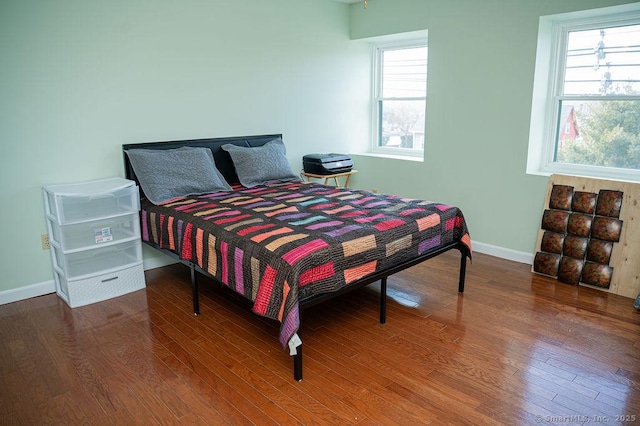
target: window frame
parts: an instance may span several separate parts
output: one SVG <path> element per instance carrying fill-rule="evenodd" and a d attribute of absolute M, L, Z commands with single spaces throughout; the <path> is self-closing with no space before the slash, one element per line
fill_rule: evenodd
<path fill-rule="evenodd" d="M 385 100 L 420 100 L 424 102 L 425 112 L 425 119 L 423 126 L 426 130 L 426 106 L 427 92 L 423 97 L 391 98 L 382 98 L 383 66 L 382 56 L 385 51 L 406 49 L 423 47 L 427 48 L 427 69 L 426 73 L 428 78 L 428 33 L 426 29 L 422 31 L 409 33 L 405 35 L 398 35 L 391 40 L 381 41 L 371 43 L 372 59 L 371 122 L 371 131 L 370 152 L 374 154 L 378 154 L 398 157 L 423 158 L 424 154 L 424 142 L 422 149 L 404 148 L 392 148 L 379 145 L 381 134 L 381 113 L 380 104 Z"/>
<path fill-rule="evenodd" d="M 540 17 L 539 24 L 529 138 L 527 165 L 527 173 L 540 175 L 563 174 L 585 176 L 598 178 L 640 181 L 640 170 L 588 165 L 561 163 L 555 162 L 556 135 L 560 111 L 558 107 L 560 101 L 569 98 L 578 100 L 580 96 L 567 96 L 562 93 L 564 74 L 568 32 L 587 29 L 621 25 L 640 24 L 640 2 L 623 5 Z M 608 95 L 605 100 L 638 100 L 640 96 L 631 95 L 625 96 Z M 599 99 L 600 97 L 582 96 L 582 98 L 589 100 Z"/>

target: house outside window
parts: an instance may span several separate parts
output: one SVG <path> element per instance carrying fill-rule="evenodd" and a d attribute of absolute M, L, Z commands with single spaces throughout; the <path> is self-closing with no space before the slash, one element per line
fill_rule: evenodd
<path fill-rule="evenodd" d="M 640 180 L 640 4 L 634 4 L 588 11 L 571 13 L 541 18 L 532 109 L 528 166 L 527 171 L 533 173 L 540 172 L 587 175 L 595 177 Z"/>
<path fill-rule="evenodd" d="M 372 132 L 373 138 L 371 151 L 375 153 L 422 157 L 424 146 L 424 140 L 426 109 L 427 81 L 427 44 L 426 31 L 423 37 L 384 43 L 373 44 L 373 75 Z"/>

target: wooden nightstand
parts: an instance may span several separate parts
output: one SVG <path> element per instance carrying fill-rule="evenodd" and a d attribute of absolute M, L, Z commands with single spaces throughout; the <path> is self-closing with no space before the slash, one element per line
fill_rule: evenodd
<path fill-rule="evenodd" d="M 335 186 L 341 188 L 347 188 L 348 186 L 351 175 L 357 173 L 357 170 L 350 170 L 352 171 L 327 175 L 315 174 L 313 173 L 301 172 L 301 176 L 304 176 L 309 183 L 312 178 L 319 179 L 324 179 L 324 184 L 328 185 L 330 179 L 333 179 Z M 338 178 L 342 178 L 340 177 L 344 177 L 344 185 L 341 187 Z"/>

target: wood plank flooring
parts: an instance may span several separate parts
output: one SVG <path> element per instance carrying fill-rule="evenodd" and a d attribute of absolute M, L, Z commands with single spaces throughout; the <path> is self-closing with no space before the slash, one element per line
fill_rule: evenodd
<path fill-rule="evenodd" d="M 640 423 L 640 313 L 632 307 L 633 300 L 583 287 L 573 287 L 530 273 L 530 266 L 477 254 L 468 268 L 465 294 L 457 295 L 458 254 L 449 253 L 390 277 L 387 324 L 378 324 L 378 283 L 303 311 L 304 380 L 296 383 L 292 377 L 292 360 L 277 342 L 278 324 L 252 314 L 246 302 L 201 277 L 201 316 L 193 317 L 188 268 L 178 264 L 146 272 L 147 289 L 93 305 L 70 309 L 54 294 L 0 306 L 0 425 L 85 424 L 184 424 L 275 425 L 302 424 L 356 425 L 419 425 L 625 424 Z"/>

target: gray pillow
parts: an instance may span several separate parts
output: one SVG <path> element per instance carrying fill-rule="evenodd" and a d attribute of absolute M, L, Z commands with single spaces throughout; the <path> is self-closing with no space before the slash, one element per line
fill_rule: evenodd
<path fill-rule="evenodd" d="M 221 148 L 229 153 L 235 166 L 236 173 L 241 184 L 245 187 L 252 187 L 271 180 L 279 180 L 300 179 L 292 171 L 290 166 L 286 158 L 286 149 L 284 144 L 279 137 L 259 147 L 243 147 L 231 144 L 225 144 Z"/>
<path fill-rule="evenodd" d="M 157 204 L 177 197 L 200 194 L 218 191 L 230 191 L 231 187 L 217 169 L 210 148 L 182 147 L 178 149 L 161 150 L 139 149 L 132 149 L 125 151 L 129 158 L 130 162 L 145 195 L 152 203 Z"/>

